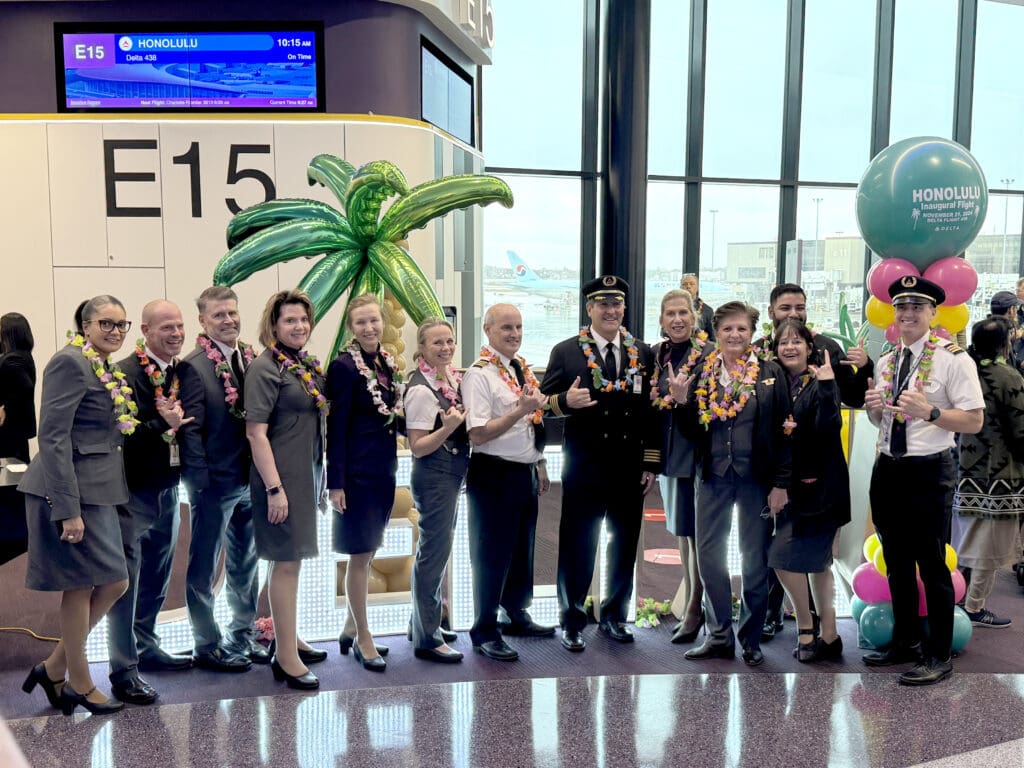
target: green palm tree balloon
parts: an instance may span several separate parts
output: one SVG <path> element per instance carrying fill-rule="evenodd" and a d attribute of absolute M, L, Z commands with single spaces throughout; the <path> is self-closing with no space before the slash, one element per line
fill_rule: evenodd
<path fill-rule="evenodd" d="M 513 204 L 512 192 L 503 180 L 487 175 L 450 176 L 426 182 L 410 189 L 398 166 L 380 159 L 357 168 L 339 157 L 323 154 L 312 158 L 306 171 L 310 186 L 319 183 L 331 190 L 340 204 L 340 210 L 319 201 L 300 199 L 271 200 L 242 211 L 233 218 L 227 227 L 228 252 L 218 261 L 213 278 L 214 284 L 231 286 L 268 267 L 298 258 L 324 256 L 304 276 L 297 287 L 310 295 L 318 322 L 348 290 L 349 300 L 364 293 L 376 294 L 383 304 L 385 289 L 417 324 L 429 317 L 443 317 L 443 311 L 431 284 L 403 245 L 408 233 L 453 210 L 497 201 L 509 209 Z M 343 322 L 337 333 L 330 353 L 333 358 L 347 337 Z M 396 199 L 381 217 L 383 203 L 397 194 Z"/>

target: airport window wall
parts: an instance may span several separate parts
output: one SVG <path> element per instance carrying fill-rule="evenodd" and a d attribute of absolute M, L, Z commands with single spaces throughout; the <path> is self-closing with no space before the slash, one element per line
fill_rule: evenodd
<path fill-rule="evenodd" d="M 855 223 L 855 186 L 872 155 L 892 142 L 917 134 L 951 138 L 971 148 L 985 172 L 991 196 L 984 228 L 966 255 L 980 273 L 979 287 L 971 303 L 972 320 L 984 316 L 992 292 L 1011 288 L 1024 267 L 1021 234 L 1024 217 L 1024 151 L 1017 126 L 1024 122 L 1024 96 L 1017 81 L 1024 62 L 1024 5 L 1001 0 L 651 0 L 649 100 L 645 338 L 656 340 L 659 297 L 687 271 L 700 272 L 702 297 L 712 304 L 740 297 L 765 310 L 770 287 L 783 279 L 796 280 L 807 288 L 810 319 L 818 329 L 834 330 L 842 301 L 859 318 L 863 304 L 863 277 L 871 262 Z M 484 303 L 511 299 L 524 309 L 527 360 L 543 363 L 552 344 L 578 329 L 578 283 L 594 274 L 598 207 L 593 191 L 601 181 L 588 155 L 588 133 L 600 128 L 600 101 L 592 84 L 600 82 L 601 12 L 610 0 L 493 0 L 503 30 L 483 79 L 483 148 L 489 169 L 508 179 L 518 199 L 512 211 L 486 209 Z"/>

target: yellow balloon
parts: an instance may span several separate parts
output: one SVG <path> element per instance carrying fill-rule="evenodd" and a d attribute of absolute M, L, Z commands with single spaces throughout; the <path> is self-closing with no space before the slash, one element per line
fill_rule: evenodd
<path fill-rule="evenodd" d="M 868 321 L 873 325 L 881 329 L 887 329 L 895 320 L 895 313 L 891 304 L 881 301 L 872 295 L 865 306 L 865 315 Z"/>
<path fill-rule="evenodd" d="M 935 316 L 931 324 L 932 327 L 943 327 L 951 334 L 956 334 L 965 329 L 970 319 L 970 313 L 966 304 L 962 304 L 951 306 L 939 306 Z"/>
<path fill-rule="evenodd" d="M 862 550 L 865 560 L 869 562 L 873 562 L 875 552 L 881 547 L 881 543 L 878 537 L 877 533 L 873 533 L 864 542 Z"/>
<path fill-rule="evenodd" d="M 958 561 L 958 557 L 956 552 L 950 544 L 946 544 L 945 549 L 945 562 L 951 573 L 957 568 Z"/>
<path fill-rule="evenodd" d="M 887 576 L 887 568 L 882 547 L 880 546 L 874 553 L 873 558 L 873 562 L 879 573 L 883 576 Z"/>

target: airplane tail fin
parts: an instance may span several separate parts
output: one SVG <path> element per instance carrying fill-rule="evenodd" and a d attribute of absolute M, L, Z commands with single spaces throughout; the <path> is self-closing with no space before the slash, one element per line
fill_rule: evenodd
<path fill-rule="evenodd" d="M 541 281 L 539 277 L 525 262 L 525 261 L 513 251 L 507 251 L 508 258 L 512 268 L 514 280 L 518 284 L 530 284 Z"/>

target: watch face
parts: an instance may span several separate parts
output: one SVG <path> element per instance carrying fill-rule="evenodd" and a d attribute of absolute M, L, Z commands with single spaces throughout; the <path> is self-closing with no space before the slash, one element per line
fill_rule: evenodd
<path fill-rule="evenodd" d="M 940 409 L 936 407 L 932 409 L 928 420 L 933 422 L 937 420 L 941 415 Z"/>

